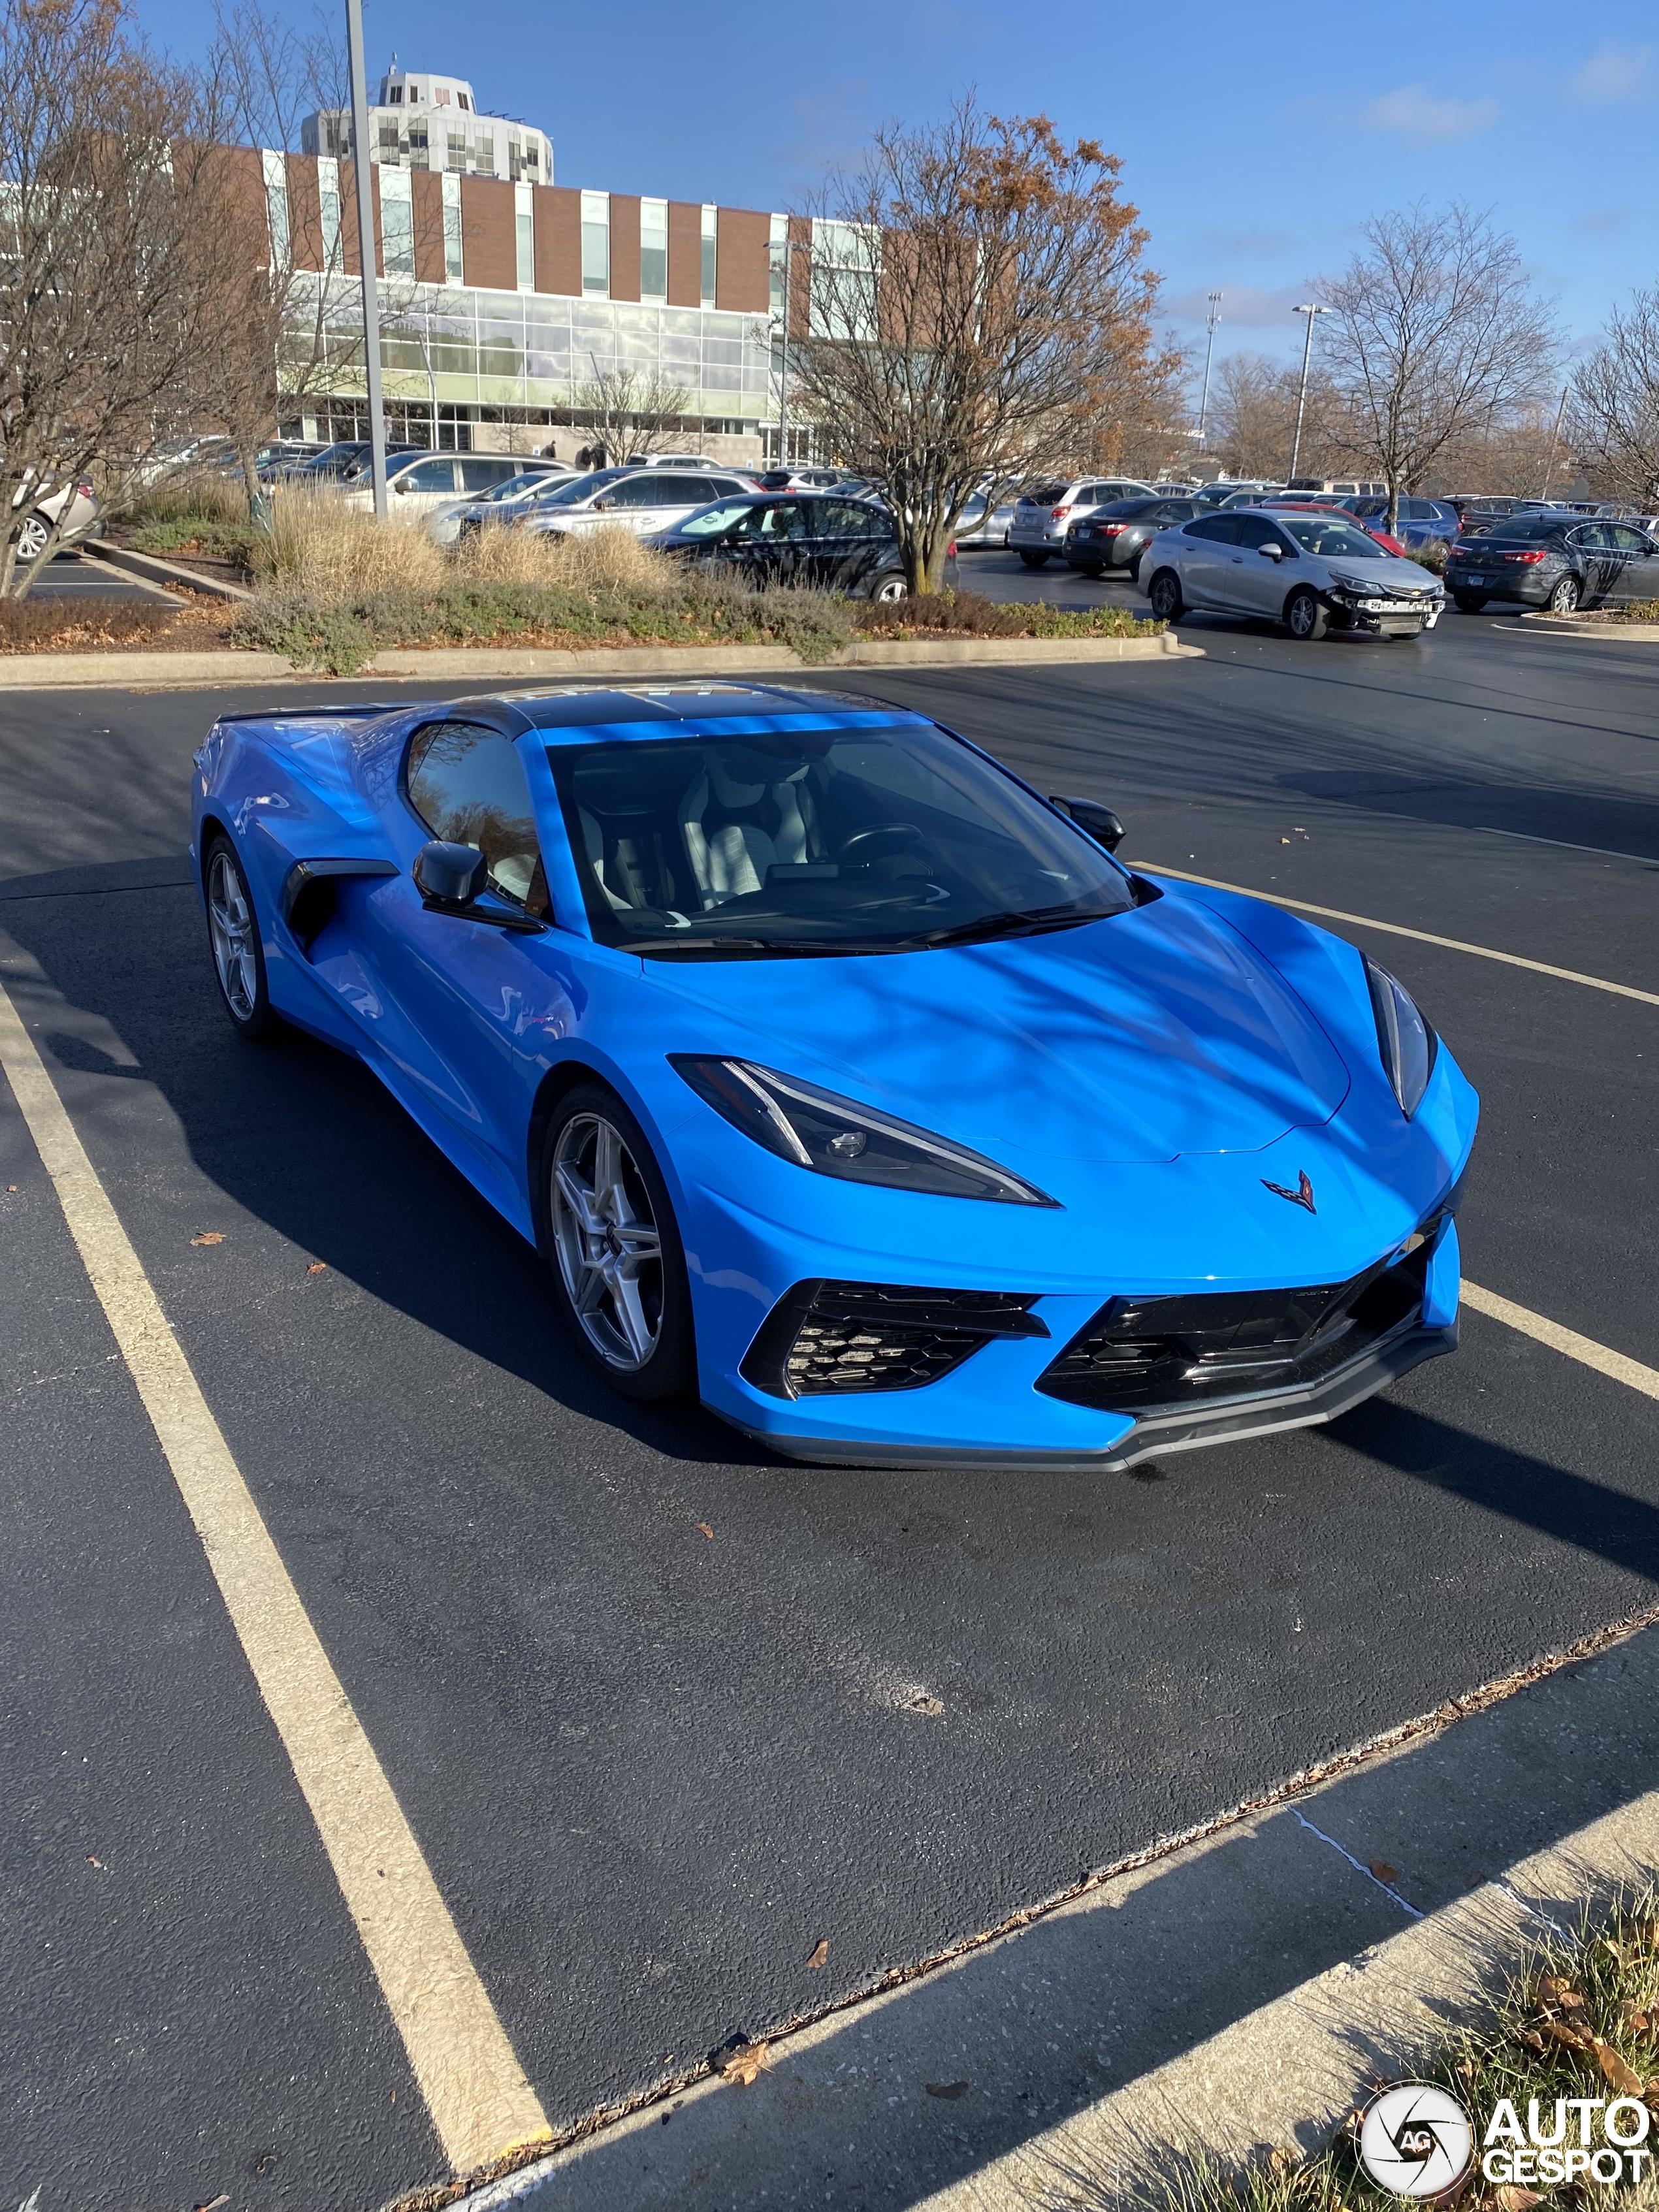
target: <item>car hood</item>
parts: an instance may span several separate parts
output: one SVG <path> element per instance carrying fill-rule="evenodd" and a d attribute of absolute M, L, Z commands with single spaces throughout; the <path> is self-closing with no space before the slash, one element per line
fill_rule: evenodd
<path fill-rule="evenodd" d="M 1440 580 L 1419 563 L 1380 551 L 1375 558 L 1331 556 L 1322 563 L 1333 573 L 1353 574 L 1366 584 L 1374 583 L 1380 588 L 1393 590 L 1406 588 L 1418 591 L 1429 587 L 1441 589 Z"/>
<path fill-rule="evenodd" d="M 1347 1095 L 1349 1072 L 1328 1036 L 1276 970 L 1231 927 L 1206 909 L 1168 895 L 1150 905 L 1079 928 L 937 951 L 865 957 L 646 963 L 647 975 L 694 1020 L 667 1024 L 666 1050 L 719 1050 L 817 1082 L 1005 1158 L 1158 1163 L 1188 1153 L 1261 1150 L 1293 1128 L 1327 1122 Z"/>

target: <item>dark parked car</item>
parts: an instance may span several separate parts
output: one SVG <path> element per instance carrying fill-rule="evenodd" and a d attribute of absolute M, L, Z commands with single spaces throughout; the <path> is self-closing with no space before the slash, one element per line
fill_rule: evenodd
<path fill-rule="evenodd" d="M 1451 548 L 1444 576 L 1448 590 L 1462 611 L 1477 614 L 1490 600 L 1569 614 L 1582 605 L 1659 599 L 1659 542 L 1630 524 L 1588 520 L 1569 513 L 1520 514 L 1498 520 L 1474 538 L 1461 538 Z"/>
<path fill-rule="evenodd" d="M 672 527 L 644 540 L 655 550 L 697 563 L 730 568 L 757 586 L 778 584 L 811 586 L 884 602 L 903 599 L 908 590 L 893 520 L 886 509 L 872 500 L 805 493 L 799 495 L 758 495 L 728 498 L 702 507 Z M 954 544 L 945 564 L 944 583 L 950 591 L 959 587 Z"/>
<path fill-rule="evenodd" d="M 1066 532 L 1062 555 L 1069 567 L 1097 578 L 1110 568 L 1124 569 L 1131 579 L 1138 579 L 1141 556 L 1151 538 L 1164 529 L 1192 519 L 1201 509 L 1188 497 L 1146 498 L 1143 496 L 1116 501 L 1088 514 Z"/>
<path fill-rule="evenodd" d="M 372 449 L 368 441 L 342 441 L 327 447 L 310 459 L 278 467 L 270 473 L 276 480 L 309 483 L 342 482 L 354 485 L 361 479 L 366 480 L 370 471 Z M 387 458 L 428 450 L 411 444 L 389 441 L 386 447 Z"/>
<path fill-rule="evenodd" d="M 1397 527 L 1393 534 L 1410 550 L 1437 542 L 1449 544 L 1459 533 L 1462 526 L 1456 507 L 1450 501 L 1401 496 L 1398 502 Z M 1350 498 L 1343 502 L 1345 509 L 1364 523 L 1380 520 L 1385 528 L 1389 505 L 1388 498 L 1374 496 Z"/>

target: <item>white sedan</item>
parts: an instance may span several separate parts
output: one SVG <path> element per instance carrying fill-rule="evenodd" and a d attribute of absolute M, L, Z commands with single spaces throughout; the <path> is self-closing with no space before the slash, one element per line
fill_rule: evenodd
<path fill-rule="evenodd" d="M 1444 607 L 1444 588 L 1437 576 L 1415 562 L 1389 553 L 1346 515 L 1267 512 L 1243 508 L 1204 515 L 1160 533 L 1149 543 L 1141 559 L 1140 579 L 1155 617 L 1170 622 L 1191 609 L 1281 621 L 1297 640 L 1318 639 L 1334 629 L 1373 635 L 1415 637 L 1434 626 Z"/>

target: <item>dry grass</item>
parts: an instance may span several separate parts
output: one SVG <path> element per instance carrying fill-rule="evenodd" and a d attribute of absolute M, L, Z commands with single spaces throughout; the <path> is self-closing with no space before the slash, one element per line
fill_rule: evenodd
<path fill-rule="evenodd" d="M 303 590 L 325 607 L 340 606 L 393 592 L 419 599 L 460 586 L 523 585 L 593 593 L 657 596 L 672 590 L 684 572 L 618 526 L 561 539 L 512 527 L 488 526 L 465 537 L 453 555 L 436 544 L 420 524 L 379 523 L 372 514 L 346 505 L 336 492 L 284 488 L 273 496 L 269 544 L 260 549 L 260 580 L 279 587 Z"/>
<path fill-rule="evenodd" d="M 140 523 L 167 523 L 197 520 L 246 528 L 250 519 L 246 488 L 239 478 L 228 478 L 216 471 L 182 469 L 167 473 L 151 485 L 134 492 L 123 504 L 125 514 Z"/>

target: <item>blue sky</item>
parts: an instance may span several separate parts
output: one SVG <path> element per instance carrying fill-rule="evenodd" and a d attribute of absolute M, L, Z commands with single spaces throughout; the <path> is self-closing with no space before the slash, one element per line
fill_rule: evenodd
<path fill-rule="evenodd" d="M 1579 343 L 1594 333 L 1613 300 L 1659 276 L 1659 8 L 1611 0 L 1581 15 L 1539 0 L 1503 5 L 1308 9 L 1283 0 L 1186 0 L 1177 8 L 1084 1 L 848 0 L 799 8 L 785 0 L 591 0 L 570 8 L 364 0 L 370 77 L 388 58 L 471 77 L 481 105 L 533 120 L 553 136 L 557 182 L 781 210 L 812 189 L 826 165 L 850 160 L 881 118 L 929 119 L 969 86 L 996 112 L 1048 112 L 1067 136 L 1096 135 L 1123 160 L 1123 185 L 1152 235 L 1149 260 L 1165 279 L 1164 319 L 1184 340 L 1201 339 L 1205 293 L 1224 291 L 1218 356 L 1244 347 L 1291 357 L 1301 328 L 1289 313 L 1310 277 L 1346 260 L 1368 215 L 1422 197 L 1492 208 Z M 153 40 L 190 52 L 207 29 L 207 0 L 137 0 Z"/>

